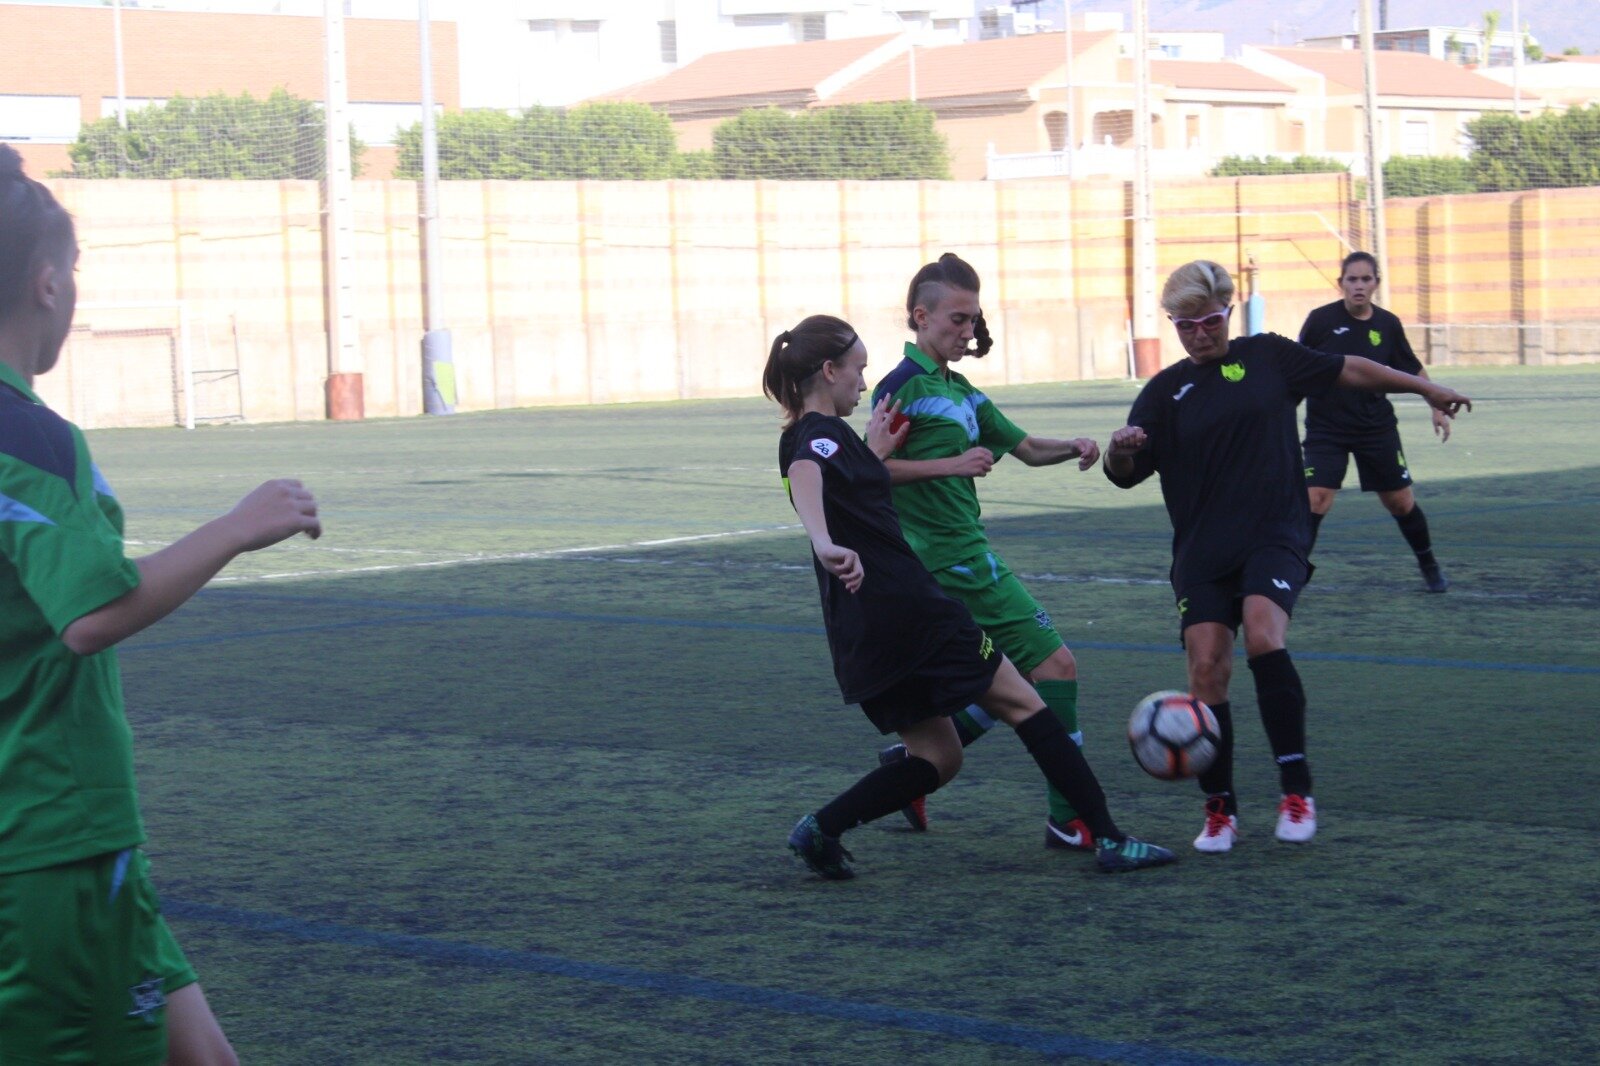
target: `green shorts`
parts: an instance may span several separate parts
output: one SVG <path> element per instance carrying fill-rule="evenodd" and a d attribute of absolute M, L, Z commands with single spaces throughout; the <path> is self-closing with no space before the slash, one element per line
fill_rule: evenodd
<path fill-rule="evenodd" d="M 135 848 L 38 870 L 0 876 L 0 1066 L 30 1064 L 96 1064 L 100 1066 L 159 1066 L 166 1054 L 166 996 L 198 979 L 161 916 L 143 851 Z"/>
<path fill-rule="evenodd" d="M 980 627 L 993 639 L 994 643 L 1025 676 L 1065 644 L 1049 615 L 1032 597 L 1020 581 L 996 555 L 986 553 L 958 565 L 936 571 L 932 575 L 944 591 L 967 607 Z"/>

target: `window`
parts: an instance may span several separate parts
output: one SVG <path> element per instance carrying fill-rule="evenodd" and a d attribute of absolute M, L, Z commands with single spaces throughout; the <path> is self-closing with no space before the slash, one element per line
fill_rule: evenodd
<path fill-rule="evenodd" d="M 39 143 L 70 143 L 76 139 L 81 123 L 79 97 L 73 96 L 20 95 L 0 95 L 0 141 L 25 141 Z"/>
<path fill-rule="evenodd" d="M 1067 148 L 1066 116 L 1064 112 L 1053 111 L 1046 114 L 1044 120 L 1050 151 L 1055 152 L 1062 152 Z"/>
<path fill-rule="evenodd" d="M 665 64 L 674 65 L 678 63 L 676 21 L 663 21 L 658 23 L 660 61 Z"/>
<path fill-rule="evenodd" d="M 389 146 L 398 143 L 398 130 L 420 123 L 423 112 L 419 103 L 351 102 L 348 106 L 348 115 L 356 136 L 367 144 L 377 146 Z M 436 116 L 444 111 L 442 106 L 436 105 L 435 110 Z"/>
<path fill-rule="evenodd" d="M 822 14 L 806 14 L 797 17 L 795 21 L 795 38 L 801 42 L 810 42 L 826 40 L 826 16 Z"/>
<path fill-rule="evenodd" d="M 1093 118 L 1093 135 L 1095 143 L 1121 147 L 1131 147 L 1133 138 L 1133 113 L 1130 109 L 1098 113 Z"/>
<path fill-rule="evenodd" d="M 1196 114 L 1187 114 L 1185 118 L 1185 147 L 1193 149 L 1200 147 L 1200 116 Z"/>
<path fill-rule="evenodd" d="M 1403 123 L 1400 151 L 1401 155 L 1418 156 L 1432 155 L 1432 134 L 1431 123 L 1426 119 L 1406 118 Z"/>

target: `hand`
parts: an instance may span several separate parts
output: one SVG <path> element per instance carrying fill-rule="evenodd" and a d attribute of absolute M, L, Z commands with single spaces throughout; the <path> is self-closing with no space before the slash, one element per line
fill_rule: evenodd
<path fill-rule="evenodd" d="M 994 455 L 987 447 L 976 446 L 953 459 L 950 476 L 971 477 L 984 477 L 994 467 Z"/>
<path fill-rule="evenodd" d="M 1109 457 L 1125 457 L 1134 455 L 1146 445 L 1148 437 L 1145 431 L 1139 426 L 1129 425 L 1116 430 L 1109 440 L 1108 453 Z"/>
<path fill-rule="evenodd" d="M 897 429 L 894 424 L 899 414 L 900 402 L 896 399 L 891 402 L 891 396 L 886 393 L 874 407 L 868 421 L 866 440 L 869 447 L 881 459 L 886 459 L 903 445 L 909 433 L 909 421 L 902 418 Z"/>
<path fill-rule="evenodd" d="M 298 480 L 280 479 L 264 483 L 248 494 L 224 517 L 238 539 L 240 553 L 254 551 L 279 542 L 298 533 L 304 533 L 313 539 L 320 536 L 322 529 L 314 497 Z"/>
<path fill-rule="evenodd" d="M 826 569 L 841 581 L 849 592 L 854 593 L 858 590 L 864 578 L 864 572 L 858 554 L 854 551 L 830 543 L 823 546 L 813 546 L 818 558 Z"/>
<path fill-rule="evenodd" d="M 1435 409 L 1430 411 L 1434 433 L 1440 438 L 1441 443 L 1447 442 L 1450 437 L 1452 421 L 1450 417 L 1443 412 Z"/>
<path fill-rule="evenodd" d="M 1077 449 L 1078 465 L 1079 471 L 1085 471 L 1091 468 L 1101 455 L 1098 442 L 1091 438 L 1075 438 L 1070 443 Z"/>
<path fill-rule="evenodd" d="M 1433 409 L 1448 418 L 1453 418 L 1463 407 L 1470 412 L 1472 405 L 1470 399 L 1454 390 L 1430 381 L 1428 390 L 1423 393 L 1423 397 Z"/>

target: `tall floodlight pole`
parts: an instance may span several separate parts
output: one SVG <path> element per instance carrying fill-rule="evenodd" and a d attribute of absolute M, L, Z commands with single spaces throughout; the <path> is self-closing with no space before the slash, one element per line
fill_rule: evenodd
<path fill-rule="evenodd" d="M 325 61 L 325 169 L 323 196 L 329 374 L 327 384 L 328 418 L 351 419 L 363 417 L 358 338 L 354 288 L 354 233 L 353 188 L 350 155 L 343 0 L 324 0 Z"/>
<path fill-rule="evenodd" d="M 1133 0 L 1135 89 L 1134 128 L 1135 157 L 1133 187 L 1133 278 L 1132 311 L 1134 338 L 1135 372 L 1141 377 L 1150 377 L 1160 369 L 1160 343 L 1157 321 L 1155 226 L 1151 185 L 1151 118 L 1148 46 L 1148 0 Z"/>
<path fill-rule="evenodd" d="M 1371 235 L 1371 251 L 1377 261 L 1380 278 L 1385 274 L 1387 265 L 1382 160 L 1383 153 L 1379 143 L 1379 124 L 1377 110 L 1377 86 L 1372 19 L 1372 0 L 1359 0 L 1359 28 L 1363 67 L 1365 124 L 1366 128 L 1369 231 Z"/>
<path fill-rule="evenodd" d="M 1521 77 L 1524 58 L 1525 41 L 1519 18 L 1519 9 L 1518 0 L 1511 0 L 1511 19 L 1514 38 L 1512 84 L 1514 113 L 1519 119 L 1521 112 Z M 1492 42 L 1488 42 L 1485 48 L 1492 48 Z"/>
<path fill-rule="evenodd" d="M 113 0 L 113 27 L 115 58 L 115 73 L 117 100 L 117 114 L 119 126 L 126 131 L 128 123 L 127 117 L 124 49 L 122 27 L 122 0 Z"/>
<path fill-rule="evenodd" d="M 1072 18 L 1072 0 L 1064 0 L 1065 36 L 1065 59 L 1066 109 L 1065 133 L 1066 171 L 1069 178 L 1075 178 L 1075 94 L 1073 82 L 1074 44 Z"/>
<path fill-rule="evenodd" d="M 451 334 L 440 323 L 440 261 L 437 229 L 438 215 L 438 156 L 431 58 L 430 18 L 428 0 L 419 0 L 419 35 L 421 68 L 422 146 L 423 178 L 419 192 L 420 206 L 420 226 L 422 235 L 424 334 L 422 341 L 422 377 L 424 414 L 447 414 L 455 412 L 456 393 Z"/>

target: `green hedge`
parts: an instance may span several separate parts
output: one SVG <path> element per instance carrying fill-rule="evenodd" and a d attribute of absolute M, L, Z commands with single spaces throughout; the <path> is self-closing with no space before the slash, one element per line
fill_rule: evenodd
<path fill-rule="evenodd" d="M 1261 176 L 1295 174 L 1336 173 L 1348 171 L 1348 166 L 1330 158 L 1300 155 L 1289 159 L 1249 156 L 1230 156 L 1223 159 L 1210 172 L 1211 176 L 1222 177 Z"/>
<path fill-rule="evenodd" d="M 299 98 L 280 88 L 262 100 L 245 93 L 235 97 L 220 93 L 202 97 L 175 96 L 164 104 L 128 111 L 126 130 L 113 115 L 84 126 L 69 151 L 74 166 L 66 176 L 81 178 L 211 179 L 319 179 L 324 176 L 325 130 L 323 111 L 317 103 Z M 353 169 L 358 173 L 364 147 L 352 133 L 351 152 Z"/>
<path fill-rule="evenodd" d="M 1458 157 L 1395 157 L 1383 163 L 1384 192 L 1386 197 L 1414 197 L 1476 192 L 1472 161 Z"/>
<path fill-rule="evenodd" d="M 1474 144 L 1470 157 L 1474 183 L 1478 191 L 1512 191 L 1534 188 L 1600 186 L 1600 103 L 1559 113 L 1549 112 L 1522 121 L 1507 113 L 1487 114 L 1466 124 L 1465 130 Z"/>

